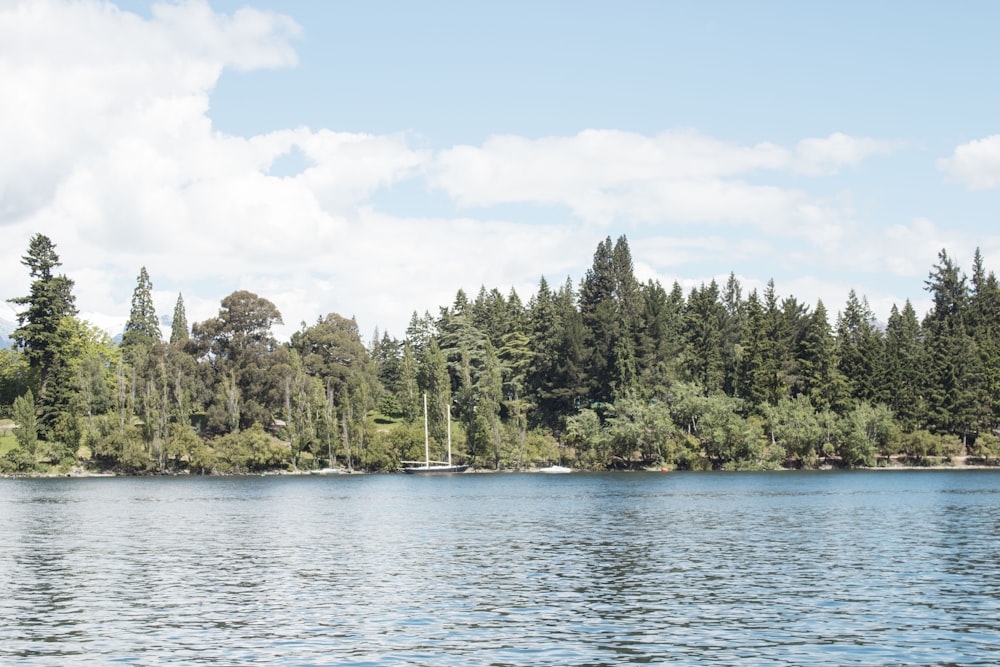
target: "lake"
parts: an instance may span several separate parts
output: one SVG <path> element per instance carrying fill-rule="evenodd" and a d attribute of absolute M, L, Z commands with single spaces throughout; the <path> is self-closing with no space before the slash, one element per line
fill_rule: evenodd
<path fill-rule="evenodd" d="M 616 665 L 636 663 L 776 665 L 998 664 L 1000 647 L 1000 471 L 876 471 L 862 472 L 536 474 L 296 477 L 0 479 L 0 664 L 57 665 L 78 664 L 331 665 Z"/>

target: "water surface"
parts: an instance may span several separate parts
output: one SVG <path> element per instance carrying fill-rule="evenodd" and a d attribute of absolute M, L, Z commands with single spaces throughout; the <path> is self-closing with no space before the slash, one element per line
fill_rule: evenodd
<path fill-rule="evenodd" d="M 496 665 L 608 665 L 636 663 L 790 665 L 997 664 L 1000 641 L 1000 471 L 930 471 L 924 472 L 507 475 L 56 479 L 0 480 L 0 664 L 85 664 Z"/>

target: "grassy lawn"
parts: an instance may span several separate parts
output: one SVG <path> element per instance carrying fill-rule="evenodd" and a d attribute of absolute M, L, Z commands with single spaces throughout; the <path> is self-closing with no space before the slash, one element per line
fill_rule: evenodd
<path fill-rule="evenodd" d="M 8 430 L 4 428 L 0 428 L 0 456 L 3 456 L 17 445 L 17 441 L 13 434 L 8 432 Z M 5 419 L 0 419 L 0 427 L 14 424 L 13 420 Z"/>

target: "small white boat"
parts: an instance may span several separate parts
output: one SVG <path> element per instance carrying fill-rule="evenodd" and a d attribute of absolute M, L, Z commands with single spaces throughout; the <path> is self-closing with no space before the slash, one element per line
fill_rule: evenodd
<path fill-rule="evenodd" d="M 321 469 L 315 469 L 310 471 L 310 475 L 338 475 L 343 473 L 339 468 L 323 468 Z"/>
<path fill-rule="evenodd" d="M 543 468 L 539 468 L 537 471 L 544 474 L 563 474 L 572 472 L 572 468 L 567 467 L 559 465 L 553 465 Z"/>

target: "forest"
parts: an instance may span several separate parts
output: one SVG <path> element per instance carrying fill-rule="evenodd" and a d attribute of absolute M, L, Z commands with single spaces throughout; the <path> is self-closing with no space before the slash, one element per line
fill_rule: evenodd
<path fill-rule="evenodd" d="M 627 238 L 601 241 L 580 283 L 549 284 L 543 276 L 527 304 L 515 293 L 482 287 L 473 299 L 460 289 L 451 304 L 411 318 L 403 340 L 376 331 L 366 346 L 354 320 L 330 312 L 279 343 L 271 331 L 283 318 L 272 301 L 244 290 L 222 298 L 217 316 L 188 325 L 182 295 L 178 295 L 168 339 L 152 304 L 150 275 L 140 268 L 121 342 L 77 317 L 73 280 L 60 273 L 55 243 L 36 233 L 21 262 L 31 275 L 30 294 L 8 300 L 20 310 L 12 348 L 0 350 L 0 472 L 7 474 L 89 472 L 132 474 L 225 474 L 334 468 L 369 472 L 398 470 L 402 461 L 424 459 L 424 399 L 426 395 L 432 458 L 440 458 L 449 437 L 457 460 L 485 470 L 517 470 L 555 463 L 590 469 L 758 469 L 996 463 L 1000 454 L 1000 285 L 977 249 L 969 276 L 942 249 L 924 284 L 933 304 L 921 319 L 909 302 L 893 307 L 887 322 L 878 323 L 867 301 L 852 292 L 833 319 L 821 301 L 811 305 L 778 294 L 774 282 L 746 294 L 736 276 L 689 290 L 636 280 Z"/>

